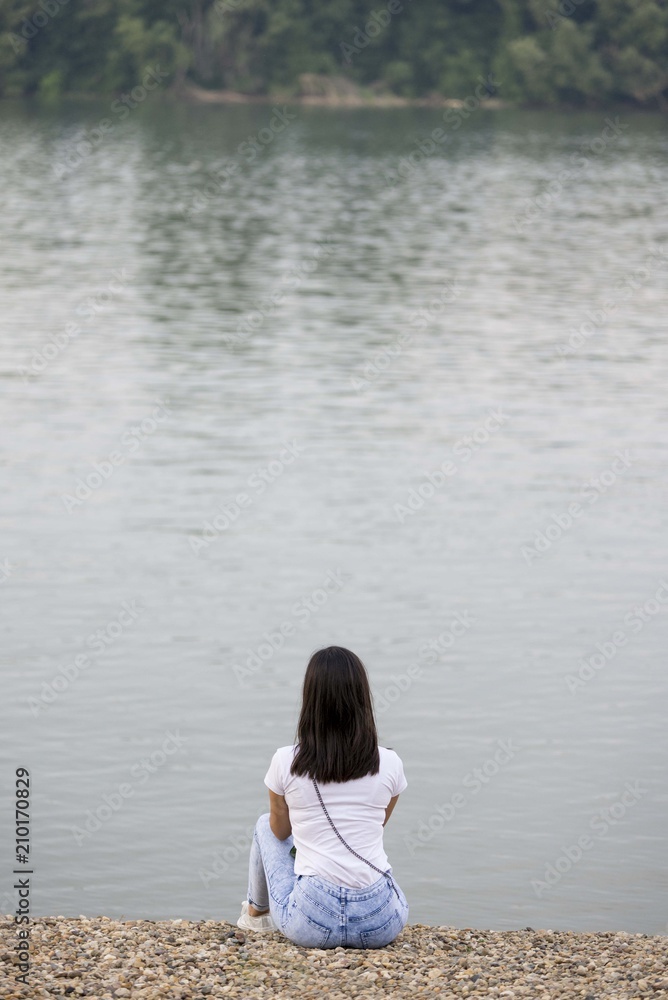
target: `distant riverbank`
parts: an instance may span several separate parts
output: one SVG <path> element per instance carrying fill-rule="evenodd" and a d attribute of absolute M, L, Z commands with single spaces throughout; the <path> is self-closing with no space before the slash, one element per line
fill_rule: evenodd
<path fill-rule="evenodd" d="M 272 105 L 279 104 L 339 108 L 460 108 L 484 106 L 490 109 L 511 108 L 517 105 L 494 96 L 493 84 L 479 82 L 467 98 L 447 98 L 437 94 L 414 98 L 406 98 L 386 90 L 359 87 L 342 77 L 329 77 L 312 74 L 303 74 L 296 89 L 258 94 L 251 94 L 225 89 L 218 90 L 202 88 L 190 82 L 174 84 L 161 91 L 164 99 L 195 104 L 224 105 Z M 96 101 L 118 98 L 122 99 L 124 94 L 92 91 L 65 91 L 53 97 L 36 99 L 52 106 L 63 100 L 85 100 Z M 10 94 L 0 100 L 11 101 L 33 99 Z M 147 94 L 145 89 L 143 95 L 134 98 L 135 104 L 141 104 Z M 152 100 L 157 99 L 158 94 L 151 94 Z M 132 101 L 132 92 L 127 97 Z"/>
<path fill-rule="evenodd" d="M 11 916 L 0 918 L 0 968 L 4 977 L 0 998 L 87 996 L 109 1000 L 125 997 L 140 1000 L 198 1000 L 202 998 L 296 998 L 308 1000 L 386 997 L 423 998 L 499 997 L 556 1000 L 607 998 L 668 997 L 667 937 L 621 932 L 583 933 L 527 929 L 501 932 L 409 923 L 390 946 L 378 950 L 310 949 L 295 946 L 278 932 L 267 935 L 245 933 L 226 921 L 148 920 L 113 920 L 106 918 L 35 918 L 31 925 L 32 950 L 27 985 L 17 984 L 16 927 Z"/>
<path fill-rule="evenodd" d="M 435 92 L 415 98 L 405 97 L 376 86 L 361 87 L 344 77 L 331 77 L 315 74 L 301 74 L 296 88 L 252 94 L 228 89 L 207 89 L 188 81 L 173 83 L 162 91 L 161 95 L 164 100 L 197 105 L 283 105 L 322 107 L 337 109 L 391 109 L 414 108 L 437 109 L 462 109 L 464 117 L 473 109 L 501 110 L 506 109 L 549 112 L 652 113 L 659 111 L 627 102 L 603 103 L 585 106 L 578 103 L 551 103 L 509 101 L 498 97 L 492 76 L 478 78 L 478 82 L 471 86 L 471 93 L 462 98 L 446 97 Z M 84 92 L 73 90 L 46 97 L 28 97 L 11 94 L 0 97 L 0 101 L 11 102 L 35 99 L 51 106 L 56 106 L 61 101 L 97 101 L 132 98 L 132 94 L 89 90 Z M 136 99 L 134 104 L 142 104 L 145 94 Z M 154 102 L 160 95 L 152 94 L 151 98 Z"/>
<path fill-rule="evenodd" d="M 230 90 L 208 90 L 189 83 L 175 91 L 183 99 L 197 103 L 220 104 L 243 104 L 247 103 L 272 104 L 279 102 L 304 105 L 349 108 L 395 108 L 408 107 L 459 108 L 467 106 L 467 100 L 473 107 L 484 106 L 490 109 L 507 108 L 513 105 L 494 96 L 493 82 L 480 80 L 471 96 L 463 99 L 442 97 L 436 94 L 419 98 L 405 98 L 391 92 L 359 87 L 344 77 L 330 77 L 313 74 L 301 74 L 297 93 L 250 95 Z"/>

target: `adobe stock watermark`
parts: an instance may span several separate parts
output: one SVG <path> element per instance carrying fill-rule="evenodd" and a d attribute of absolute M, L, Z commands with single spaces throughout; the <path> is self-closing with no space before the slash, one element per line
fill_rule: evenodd
<path fill-rule="evenodd" d="M 428 641 L 421 646 L 420 651 L 421 659 L 410 664 L 404 673 L 390 675 L 390 684 L 385 686 L 382 692 L 374 697 L 374 702 L 377 716 L 384 714 L 395 703 L 400 699 L 401 695 L 410 689 L 415 681 L 423 676 L 423 667 L 435 664 L 452 648 L 458 639 L 464 636 L 477 620 L 466 610 L 462 613 L 456 612 L 448 628 L 444 629 L 436 638 Z"/>
<path fill-rule="evenodd" d="M 11 577 L 12 573 L 12 566 L 8 557 L 5 557 L 0 564 L 0 584 L 4 583 Z"/>
<path fill-rule="evenodd" d="M 600 305 L 586 312 L 587 319 L 577 327 L 570 327 L 570 336 L 566 342 L 555 346 L 556 353 L 562 357 L 573 355 L 604 327 L 608 320 L 617 310 L 621 302 L 630 300 L 637 291 L 653 277 L 653 272 L 668 263 L 668 254 L 663 246 L 649 252 L 642 265 L 618 280 Z"/>
<path fill-rule="evenodd" d="M 578 674 L 568 674 L 564 680 L 571 694 L 585 686 L 600 670 L 616 656 L 618 650 L 627 644 L 629 636 L 624 629 L 619 628 L 612 632 L 609 638 L 595 644 L 596 652 L 580 659 Z M 623 622 L 634 634 L 638 634 L 659 612 L 662 606 L 668 605 L 668 581 L 662 579 L 656 593 L 641 605 L 635 605 L 624 617 Z"/>
<path fill-rule="evenodd" d="M 222 850 L 214 853 L 210 869 L 200 869 L 199 875 L 204 887 L 208 888 L 211 882 L 218 880 L 232 868 L 236 868 L 240 859 L 246 858 L 250 849 L 254 833 L 254 825 L 247 828 L 243 834 L 233 835 L 227 838 L 226 845 Z"/>
<path fill-rule="evenodd" d="M 106 459 L 91 463 L 94 470 L 83 477 L 77 478 L 73 493 L 64 493 L 60 496 L 69 515 L 84 503 L 112 476 L 115 470 L 158 430 L 160 424 L 167 420 L 172 413 L 165 401 L 157 400 L 158 405 L 152 410 L 151 414 L 122 434 L 118 447 L 109 453 Z"/>
<path fill-rule="evenodd" d="M 545 17 L 552 31 L 569 18 L 579 6 L 590 1 L 588 0 L 560 0 L 557 6 L 544 11 Z"/>
<path fill-rule="evenodd" d="M 98 662 L 82 651 L 76 655 L 71 663 L 65 664 L 49 681 L 42 684 L 38 697 L 28 697 L 27 703 L 33 717 L 38 717 L 41 712 L 51 707 L 61 694 L 69 688 L 77 679 L 82 671 L 87 670 Z M 139 617 L 147 609 L 137 606 L 136 599 L 122 602 L 119 613 L 103 626 L 90 633 L 84 641 L 85 645 L 94 652 L 99 654 L 104 652 L 117 641 L 119 637 L 135 625 Z"/>
<path fill-rule="evenodd" d="M 445 282 L 439 292 L 430 298 L 427 304 L 412 314 L 409 320 L 412 329 L 403 331 L 390 345 L 371 356 L 364 362 L 359 373 L 351 375 L 351 386 L 357 390 L 365 390 L 375 383 L 403 353 L 405 347 L 412 343 L 416 332 L 426 329 L 447 306 L 456 300 L 463 290 L 456 280 Z"/>
<path fill-rule="evenodd" d="M 134 796 L 138 786 L 145 784 L 151 776 L 163 767 L 170 757 L 182 750 L 189 737 L 182 736 L 178 730 L 174 733 L 168 731 L 160 747 L 130 766 L 129 774 L 132 781 L 118 784 L 116 790 L 101 796 L 102 801 L 94 810 L 88 809 L 85 814 L 86 818 L 82 826 L 76 825 L 71 827 L 72 836 L 79 847 L 87 839 L 91 838 L 113 815 L 121 809 L 127 799 Z"/>
<path fill-rule="evenodd" d="M 25 382 L 42 374 L 52 361 L 56 359 L 83 330 L 77 322 L 68 322 L 62 331 L 53 335 L 40 349 L 32 348 L 30 367 L 20 366 L 18 370 Z M 118 297 L 132 279 L 124 268 L 112 272 L 112 278 L 104 288 L 90 294 L 77 305 L 75 314 L 92 320 L 107 309 L 114 299 Z"/>
<path fill-rule="evenodd" d="M 510 418 L 499 409 L 490 411 L 488 417 L 469 434 L 458 440 L 452 450 L 453 458 L 445 459 L 437 469 L 423 473 L 427 481 L 419 486 L 410 488 L 407 497 L 406 504 L 396 503 L 393 508 L 396 519 L 401 523 L 424 507 L 425 503 L 445 484 L 447 478 L 456 475 L 460 469 L 454 459 L 461 459 L 462 464 L 467 463 Z"/>
<path fill-rule="evenodd" d="M 70 0 L 39 0 L 38 9 L 28 17 L 24 17 L 19 28 L 19 34 L 9 31 L 9 39 L 15 54 L 23 54 L 26 50 L 28 42 L 37 36 L 40 30 L 48 24 L 50 20 L 58 14 L 63 6 L 67 4 Z"/>
<path fill-rule="evenodd" d="M 261 328 L 268 317 L 274 316 L 289 291 L 298 289 L 307 278 L 317 270 L 323 259 L 333 254 L 333 245 L 324 241 L 319 241 L 310 255 L 306 257 L 282 276 L 278 284 L 266 298 L 257 302 L 251 310 L 246 313 L 238 323 L 234 334 L 226 334 L 223 338 L 228 346 L 235 346 L 246 343 L 251 336 Z"/>
<path fill-rule="evenodd" d="M 546 525 L 542 531 L 536 530 L 533 545 L 523 544 L 520 549 L 522 555 L 529 566 L 553 547 L 582 515 L 587 508 L 575 501 L 570 503 L 566 511 L 551 515 L 551 522 Z M 592 476 L 581 488 L 580 495 L 585 498 L 590 506 L 597 502 L 600 497 L 606 493 L 631 466 L 632 461 L 628 450 L 622 452 L 618 450 L 614 453 L 618 456 L 610 466 L 597 476 Z"/>
<path fill-rule="evenodd" d="M 298 628 L 304 629 L 312 615 L 316 614 L 328 601 L 333 594 L 341 591 L 345 584 L 341 569 L 328 571 L 321 586 L 315 589 L 308 595 L 302 598 L 292 606 L 291 617 L 283 621 L 274 629 L 263 634 L 261 643 L 254 649 L 247 649 L 247 656 L 244 664 L 238 663 L 233 664 L 232 668 L 240 686 L 245 686 L 249 679 L 258 675 L 277 651 L 283 647 L 288 639 L 296 635 Z"/>
<path fill-rule="evenodd" d="M 208 207 L 209 203 L 221 193 L 234 175 L 240 172 L 244 163 L 251 163 L 273 142 L 277 135 L 284 131 L 290 123 L 297 119 L 297 115 L 288 111 L 287 105 L 280 109 L 275 106 L 272 110 L 273 114 L 267 126 L 259 129 L 257 133 L 249 136 L 238 145 L 234 157 L 229 159 L 212 175 L 207 183 L 195 193 L 188 206 L 182 202 L 178 209 L 182 217 L 187 219 Z"/>
<path fill-rule="evenodd" d="M 344 64 L 350 67 L 353 57 L 367 47 L 373 39 L 379 35 L 390 23 L 392 18 L 404 10 L 402 0 L 388 0 L 387 4 L 382 8 L 371 13 L 362 28 L 356 27 L 351 43 L 339 42 Z"/>
<path fill-rule="evenodd" d="M 604 839 L 611 828 L 623 820 L 629 811 L 650 789 L 640 787 L 640 782 L 646 779 L 637 779 L 632 782 L 626 782 L 622 793 L 618 793 L 619 801 L 597 811 L 590 820 L 588 828 L 598 836 L 593 838 L 589 833 L 582 833 L 575 843 L 561 848 L 563 853 L 552 862 L 546 863 L 543 879 L 531 879 L 530 884 L 539 899 L 562 880 L 563 876 L 571 871 L 573 867 L 581 861 L 585 853 L 594 847 L 597 838 Z"/>
<path fill-rule="evenodd" d="M 478 76 L 479 82 L 473 94 L 469 95 L 456 107 L 448 107 L 443 113 L 442 120 L 449 129 L 436 128 L 426 137 L 414 140 L 414 144 L 417 148 L 399 160 L 396 169 L 383 169 L 385 185 L 393 187 L 403 180 L 407 179 L 428 156 L 432 156 L 448 137 L 448 132 L 457 131 L 476 109 L 498 93 L 501 82 L 495 79 L 492 73 L 485 78 Z"/>
<path fill-rule="evenodd" d="M 571 167 L 562 169 L 556 177 L 550 180 L 541 194 L 526 201 L 523 216 L 519 214 L 514 217 L 513 224 L 517 233 L 523 233 L 527 226 L 533 224 L 563 193 L 565 184 L 573 179 L 590 166 L 592 160 L 584 152 L 599 155 L 628 128 L 628 124 L 620 123 L 618 115 L 614 119 L 604 118 L 605 126 L 600 135 L 582 147 L 580 152 L 573 152 L 569 159 Z"/>
<path fill-rule="evenodd" d="M 478 794 L 523 747 L 515 745 L 513 738 L 506 740 L 497 740 L 498 748 L 493 756 L 487 758 L 482 764 L 466 774 L 461 781 L 464 792 L 457 791 L 445 802 L 438 806 L 427 820 L 419 824 L 415 833 L 403 837 L 411 856 L 415 856 L 416 850 L 428 843 L 442 830 L 447 823 L 452 821 L 469 799 Z"/>
<path fill-rule="evenodd" d="M 95 127 L 82 129 L 70 145 L 65 155 L 54 165 L 53 170 L 58 180 L 67 177 L 86 161 L 114 130 L 118 121 L 124 121 L 134 109 L 144 102 L 151 92 L 155 91 L 171 75 L 169 71 L 162 71 L 158 63 L 154 66 L 146 68 L 141 82 L 119 98 L 114 100 L 110 106 L 110 112 L 116 119 L 106 116 L 99 120 Z"/>
<path fill-rule="evenodd" d="M 254 492 L 255 498 L 246 492 L 239 492 L 233 500 L 226 501 L 219 508 L 217 513 L 202 523 L 200 535 L 188 535 L 191 551 L 198 556 L 237 521 L 243 512 L 252 506 L 256 497 L 262 495 L 270 485 L 282 476 L 287 466 L 292 465 L 305 449 L 305 445 L 299 446 L 295 440 L 285 444 L 276 458 L 270 461 L 266 466 L 259 469 L 248 477 L 246 484 Z"/>

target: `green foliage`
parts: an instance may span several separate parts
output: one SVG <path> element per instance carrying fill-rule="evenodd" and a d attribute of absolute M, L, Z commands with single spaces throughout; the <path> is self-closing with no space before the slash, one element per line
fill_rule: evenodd
<path fill-rule="evenodd" d="M 513 41 L 508 45 L 509 67 L 512 78 L 514 95 L 534 102 L 552 104 L 563 102 L 582 104 L 594 101 L 604 101 L 611 96 L 612 78 L 603 66 L 598 53 L 593 48 L 591 42 L 591 26 L 580 26 L 573 21 L 562 19 L 553 31 L 525 37 Z"/>
<path fill-rule="evenodd" d="M 445 96 L 463 99 L 474 93 L 480 82 L 480 77 L 486 78 L 488 70 L 487 61 L 481 53 L 468 49 L 463 49 L 459 52 L 448 56 L 444 59 L 444 68 L 439 80 L 438 90 Z"/>
<path fill-rule="evenodd" d="M 499 83 L 499 98 L 550 105 L 560 103 L 587 105 L 624 101 L 664 108 L 668 95 L 668 0 L 392 0 L 392 9 L 387 0 L 0 0 L 0 96 L 26 94 L 52 101 L 69 92 L 119 93 L 137 85 L 148 68 L 159 66 L 166 86 L 190 81 L 200 86 L 236 89 L 248 93 L 298 93 L 304 73 L 312 86 L 316 75 L 348 80 L 365 90 L 385 88 L 407 97 L 434 93 L 466 99 L 491 72 Z"/>
<path fill-rule="evenodd" d="M 558 100 L 579 103 L 604 100 L 610 96 L 612 79 L 601 63 L 599 55 L 592 46 L 592 25 L 580 26 L 572 20 L 564 20 L 552 34 L 552 43 L 550 47 L 550 77 L 554 91 Z"/>
<path fill-rule="evenodd" d="M 383 76 L 383 81 L 388 87 L 388 88 L 401 95 L 408 96 L 412 93 L 413 87 L 413 69 L 409 63 L 404 61 L 396 60 L 389 63 L 385 68 Z"/>
<path fill-rule="evenodd" d="M 500 71 L 502 80 L 509 78 L 503 91 L 504 95 L 510 91 L 511 98 L 518 98 L 522 96 L 529 101 L 550 102 L 555 98 L 549 75 L 549 57 L 535 36 L 525 36 L 509 42 L 504 66 Z"/>
<path fill-rule="evenodd" d="M 114 43 L 107 57 L 105 80 L 108 90 L 118 90 L 138 83 L 148 69 L 159 65 L 161 71 L 169 73 L 165 83 L 172 81 L 179 69 L 185 69 L 190 60 L 187 48 L 179 41 L 176 26 L 160 19 L 149 24 L 141 18 L 127 14 L 121 14 L 115 26 L 113 36 Z"/>
<path fill-rule="evenodd" d="M 58 99 L 62 94 L 64 79 L 64 75 L 61 69 L 54 69 L 40 79 L 37 93 L 42 100 L 49 103 Z"/>

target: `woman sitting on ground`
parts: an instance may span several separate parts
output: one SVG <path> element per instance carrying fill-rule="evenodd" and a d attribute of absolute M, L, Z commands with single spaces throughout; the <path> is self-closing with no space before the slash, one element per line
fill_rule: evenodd
<path fill-rule="evenodd" d="M 407 783 L 401 759 L 393 750 L 379 746 L 367 673 L 361 660 L 347 649 L 333 646 L 317 651 L 309 661 L 304 678 L 301 709 L 295 744 L 277 749 L 264 780 L 269 790 L 270 812 L 258 817 L 250 852 L 248 899 L 243 901 L 238 927 L 258 931 L 280 930 L 292 943 L 313 948 L 379 948 L 391 943 L 406 925 L 409 907 L 405 896 L 393 878 L 383 846 L 383 829 Z"/>

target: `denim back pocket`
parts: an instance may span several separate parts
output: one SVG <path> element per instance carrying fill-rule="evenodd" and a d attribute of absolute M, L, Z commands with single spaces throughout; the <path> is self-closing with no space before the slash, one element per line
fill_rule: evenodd
<path fill-rule="evenodd" d="M 405 921 L 400 912 L 395 909 L 390 917 L 377 927 L 372 929 L 365 930 L 360 932 L 360 939 L 363 948 L 376 948 L 383 947 L 391 943 L 398 935 L 405 925 Z"/>
<path fill-rule="evenodd" d="M 293 898 L 288 907 L 285 923 L 282 929 L 285 936 L 297 945 L 305 947 L 325 948 L 332 933 L 332 928 L 314 919 L 309 913 L 305 912 L 305 907 L 301 901 Z"/>
<path fill-rule="evenodd" d="M 325 948 L 334 931 L 338 929 L 339 921 L 334 911 L 328 908 L 329 896 L 321 898 L 316 888 L 310 889 L 310 879 L 299 874 L 287 908 L 287 917 L 283 932 L 293 942 L 305 948 Z"/>

